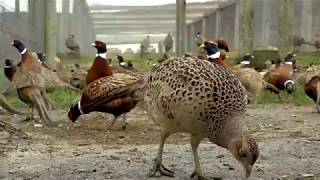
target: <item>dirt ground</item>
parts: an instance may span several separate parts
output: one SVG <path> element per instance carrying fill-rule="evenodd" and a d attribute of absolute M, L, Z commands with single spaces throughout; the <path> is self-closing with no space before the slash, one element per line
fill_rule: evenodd
<path fill-rule="evenodd" d="M 128 114 L 128 125 L 126 130 L 121 129 L 122 124 L 119 120 L 111 130 L 107 132 L 106 128 L 110 123 L 110 117 L 103 114 L 92 114 L 84 116 L 74 125 L 67 121 L 66 112 L 59 110 L 51 113 L 60 126 L 54 128 L 36 127 L 34 122 L 21 122 L 26 116 L 12 115 L 2 112 L 0 119 L 10 123 L 32 136 L 32 140 L 25 140 L 14 136 L 10 138 L 8 133 L 0 130 L 0 179 L 33 179 L 40 180 L 53 179 L 62 180 L 69 179 L 73 180 L 112 179 L 127 180 L 132 179 L 137 180 L 148 179 L 147 174 L 152 165 L 158 148 L 159 130 L 141 109 L 137 108 Z M 251 179 L 294 179 L 311 174 L 312 179 L 320 179 L 320 114 L 315 113 L 314 107 L 310 106 L 276 105 L 269 105 L 265 106 L 252 106 L 248 108 L 246 121 L 253 135 L 258 141 L 261 154 L 253 169 Z M 210 178 L 219 177 L 226 179 L 244 179 L 244 173 L 242 168 L 229 152 L 207 141 L 203 141 L 199 149 L 201 165 L 206 176 Z M 188 134 L 176 134 L 169 137 L 166 143 L 163 158 L 163 163 L 176 173 L 174 178 L 161 177 L 149 178 L 158 180 L 181 179 L 188 179 L 194 168 Z"/>

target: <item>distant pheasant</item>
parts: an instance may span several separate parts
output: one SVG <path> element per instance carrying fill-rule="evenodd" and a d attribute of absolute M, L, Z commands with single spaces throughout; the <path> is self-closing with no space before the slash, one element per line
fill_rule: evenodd
<path fill-rule="evenodd" d="M 36 54 L 36 55 L 39 63 L 43 66 L 48 69 L 50 69 L 46 62 L 46 54 L 45 53 L 41 51 L 38 51 L 34 53 Z"/>
<path fill-rule="evenodd" d="M 127 64 L 124 59 L 123 56 L 119 55 L 117 55 L 118 61 L 120 66 L 124 67 L 125 68 L 126 68 Z"/>
<path fill-rule="evenodd" d="M 78 42 L 77 44 L 74 38 L 74 35 L 72 34 L 70 34 L 66 40 L 65 43 L 66 46 L 70 51 L 75 53 L 78 54 L 80 53 L 80 48 Z"/>
<path fill-rule="evenodd" d="M 232 72 L 232 70 L 229 65 L 227 65 L 224 58 L 226 57 L 221 56 L 221 54 L 220 49 L 221 48 L 223 48 L 227 53 L 229 50 L 228 46 L 226 43 L 222 43 L 223 41 L 219 41 L 223 44 L 221 45 L 220 43 L 220 48 L 218 43 L 216 42 L 210 41 L 206 41 L 205 43 L 200 46 L 206 50 L 207 60 L 213 63 L 218 64 L 224 68 L 226 70 L 230 72 Z"/>

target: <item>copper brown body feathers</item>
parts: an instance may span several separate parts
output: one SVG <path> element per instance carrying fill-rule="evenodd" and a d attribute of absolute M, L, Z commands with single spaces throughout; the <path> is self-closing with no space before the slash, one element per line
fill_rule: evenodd
<path fill-rule="evenodd" d="M 139 79 L 133 76 L 127 74 L 117 73 L 112 76 L 103 77 L 89 84 L 83 91 L 80 102 L 80 106 L 78 105 L 73 105 L 70 109 L 68 115 L 70 120 L 76 121 L 80 115 L 89 113 L 94 111 L 101 112 L 105 112 L 115 115 L 114 121 L 119 116 L 128 112 L 135 106 L 138 101 L 136 97 L 135 97 L 133 93 L 126 93 L 109 101 L 104 101 L 109 98 L 108 94 L 109 92 L 133 83 L 137 82 Z"/>
<path fill-rule="evenodd" d="M 318 113 L 320 113 L 320 75 L 319 75 L 311 78 L 304 86 L 305 93 L 312 99 L 313 99 L 316 104 L 316 108 Z"/>
<path fill-rule="evenodd" d="M 94 62 L 88 71 L 88 73 L 86 77 L 86 83 L 87 85 L 96 80 L 102 77 L 107 76 L 112 76 L 112 70 L 111 68 L 105 59 L 99 56 L 97 56 L 94 61 Z"/>
<path fill-rule="evenodd" d="M 285 90 L 289 93 L 292 93 L 294 89 L 294 84 L 293 80 L 292 71 L 290 68 L 284 67 L 278 67 L 273 70 L 269 71 L 264 75 L 264 79 L 267 83 L 271 84 L 280 90 Z M 280 93 L 275 91 L 272 89 L 268 88 L 266 89 L 270 90 L 275 93 Z"/>
<path fill-rule="evenodd" d="M 92 65 L 88 71 L 88 73 L 86 77 L 86 84 L 88 85 L 92 82 L 102 77 L 108 76 L 112 76 L 112 70 L 110 66 L 108 65 L 112 62 L 108 62 L 107 59 L 106 55 L 107 49 L 106 45 L 104 42 L 96 40 L 96 41 L 92 43 L 92 46 L 96 48 L 97 52 L 97 54 Z"/>

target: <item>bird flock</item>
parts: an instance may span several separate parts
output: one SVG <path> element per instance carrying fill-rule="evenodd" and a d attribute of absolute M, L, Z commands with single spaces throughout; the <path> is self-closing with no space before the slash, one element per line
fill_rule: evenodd
<path fill-rule="evenodd" d="M 213 143 L 230 151 L 234 158 L 243 166 L 245 177 L 250 177 L 252 168 L 259 156 L 259 148 L 257 143 L 250 133 L 245 123 L 246 106 L 252 96 L 257 96 L 264 88 L 277 94 L 280 99 L 280 92 L 285 91 L 290 94 L 295 90 L 295 73 L 299 70 L 294 53 L 289 53 L 284 61 L 266 62 L 267 69 L 261 72 L 257 72 L 250 66 L 254 58 L 251 54 L 245 54 L 238 65 L 231 67 L 226 62 L 227 54 L 230 50 L 225 40 L 221 38 L 214 41 L 208 41 L 198 32 L 195 41 L 200 51 L 180 57 L 169 57 L 163 60 L 146 72 L 140 71 L 134 68 L 132 62 L 125 62 L 123 57 L 118 54 L 119 66 L 113 65 L 107 57 L 107 43 L 97 40 L 91 44 L 96 50 L 96 55 L 91 66 L 85 73 L 75 74 L 81 70 L 78 64 L 72 72 L 67 72 L 58 58 L 57 67 L 53 71 L 45 62 L 43 52 L 32 53 L 20 40 L 14 40 L 11 45 L 16 48 L 21 55 L 19 63 L 15 66 L 12 60 L 5 60 L 4 75 L 14 84 L 19 98 L 31 107 L 32 112 L 30 118 L 33 118 L 33 109 L 36 109 L 43 124 L 50 127 L 56 124 L 47 112 L 55 108 L 47 97 L 47 91 L 49 84 L 53 81 L 68 89 L 82 93 L 79 102 L 71 105 L 67 114 L 70 122 L 76 122 L 81 115 L 96 111 L 112 114 L 114 117 L 109 129 L 121 115 L 124 131 L 127 125 L 126 116 L 140 101 L 152 121 L 160 127 L 159 149 L 152 168 L 148 174 L 149 178 L 159 173 L 164 176 L 173 177 L 175 173 L 163 164 L 162 157 L 165 141 L 170 135 L 178 132 L 189 133 L 195 167 L 190 176 L 195 179 L 207 179 L 202 172 L 197 149 L 201 141 L 207 138 Z M 305 79 L 304 86 L 306 94 L 316 102 L 317 111 L 320 112 L 320 73 Z M 79 54 L 79 47 L 73 41 L 73 36 L 69 36 L 66 45 L 71 49 L 72 53 Z M 49 81 L 44 74 L 53 73 L 61 79 Z M 16 110 L 10 106 L 10 112 L 21 114 L 27 114 Z"/>

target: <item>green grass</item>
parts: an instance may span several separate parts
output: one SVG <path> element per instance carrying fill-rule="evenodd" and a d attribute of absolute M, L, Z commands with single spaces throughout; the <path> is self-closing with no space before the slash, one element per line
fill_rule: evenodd
<path fill-rule="evenodd" d="M 303 65 L 307 66 L 311 63 L 320 64 L 320 52 L 301 52 L 297 54 L 297 62 Z"/>
<path fill-rule="evenodd" d="M 49 98 L 52 103 L 53 103 L 55 107 L 59 109 L 63 109 L 67 110 L 70 106 L 70 105 L 78 102 L 80 98 L 80 94 L 76 93 L 72 91 L 67 91 L 60 89 L 57 90 L 52 92 L 53 93 L 48 93 Z M 15 106 L 16 107 L 28 107 L 27 105 L 18 98 L 18 96 L 9 96 L 7 98 L 11 105 Z"/>
<path fill-rule="evenodd" d="M 48 94 L 49 98 L 54 104 L 56 108 L 63 109 L 67 109 L 69 108 L 71 104 L 77 103 L 80 99 L 80 94 L 72 91 L 67 91 L 60 89 L 54 91 L 53 92 Z"/>
<path fill-rule="evenodd" d="M 315 104 L 314 103 L 305 93 L 302 85 L 296 84 L 294 91 L 292 94 L 289 94 L 285 92 L 282 92 L 280 96 L 281 96 L 282 103 L 289 103 L 293 104 L 298 105 Z M 271 104 L 280 103 L 279 99 L 277 95 L 266 90 L 263 90 L 257 97 L 253 99 L 253 103 L 254 102 L 258 104 Z"/>

